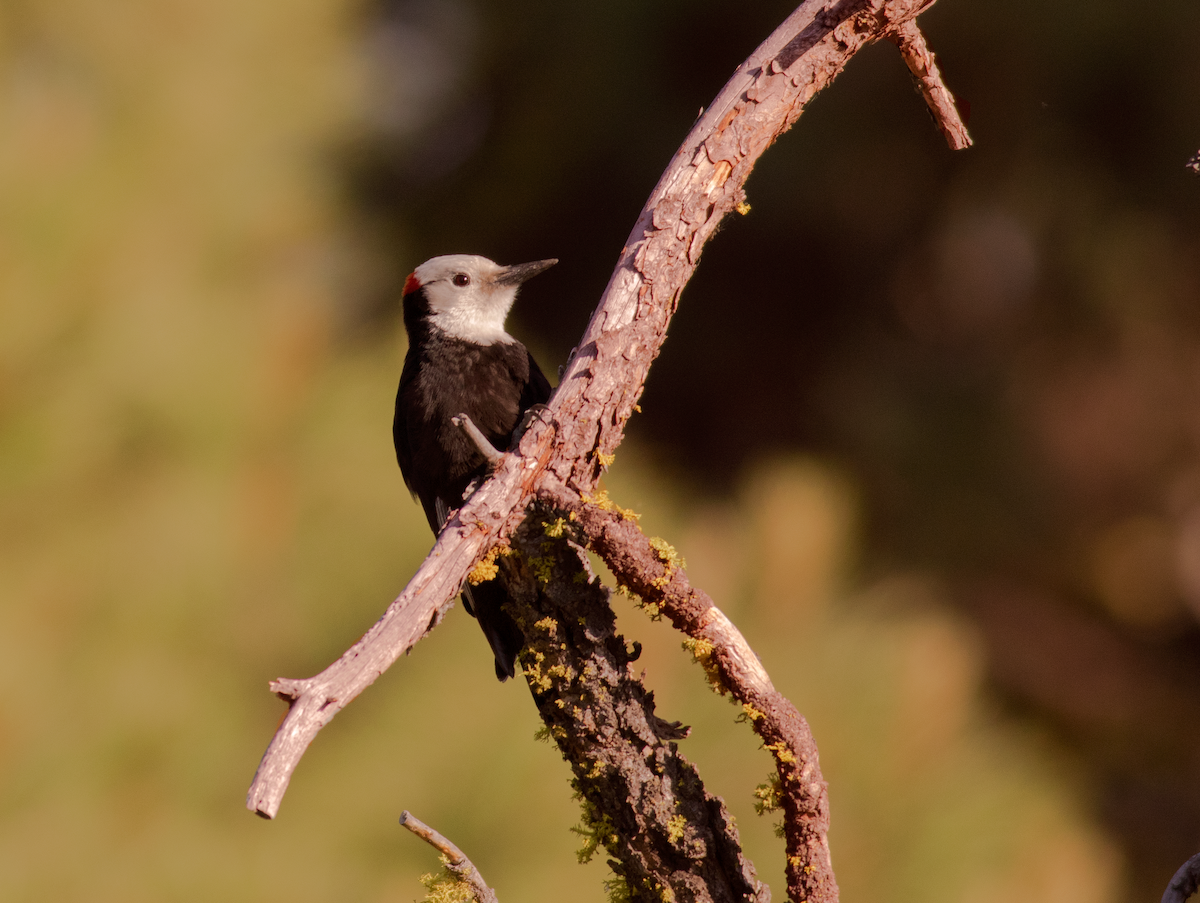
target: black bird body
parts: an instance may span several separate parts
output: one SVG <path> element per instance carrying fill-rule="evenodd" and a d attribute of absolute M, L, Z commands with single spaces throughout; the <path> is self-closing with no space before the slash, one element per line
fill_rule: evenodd
<path fill-rule="evenodd" d="M 550 399 L 550 384 L 526 348 L 504 331 L 504 321 L 520 283 L 554 264 L 551 260 L 505 268 L 479 256 L 450 254 L 423 263 L 406 281 L 403 303 L 404 321 L 410 342 L 397 393 L 393 433 L 397 459 L 407 486 L 419 499 L 432 529 L 439 533 L 450 511 L 459 507 L 470 484 L 486 474 L 486 460 L 451 418 L 465 413 L 497 449 L 507 449 L 525 411 Z M 501 608 L 508 595 L 499 578 L 464 590 L 465 606 L 478 618 L 496 657 L 496 675 L 502 680 L 514 674 L 515 657 L 524 641 L 518 627 Z"/>
<path fill-rule="evenodd" d="M 435 500 L 440 498 L 449 510 L 458 507 L 470 482 L 484 473 L 486 461 L 462 430 L 451 422 L 453 417 L 465 413 L 497 449 L 506 450 L 525 409 L 548 400 L 552 388 L 525 347 L 517 342 L 481 346 L 448 334 L 426 322 L 408 323 L 409 295 L 406 299 L 406 324 L 410 342 L 397 397 L 393 436 L 401 469 L 408 487 L 418 496 L 435 533 L 442 525 L 437 517 Z"/>

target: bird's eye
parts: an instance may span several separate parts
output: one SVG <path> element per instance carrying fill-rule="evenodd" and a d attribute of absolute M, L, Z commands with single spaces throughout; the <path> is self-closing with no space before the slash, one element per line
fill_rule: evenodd
<path fill-rule="evenodd" d="M 470 278 L 467 274 L 459 273 L 453 276 L 452 280 L 454 285 L 460 287 L 464 287 L 470 284 Z"/>

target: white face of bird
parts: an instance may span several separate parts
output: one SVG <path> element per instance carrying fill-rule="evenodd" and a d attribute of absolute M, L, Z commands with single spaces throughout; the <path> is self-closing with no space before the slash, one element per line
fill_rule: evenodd
<path fill-rule="evenodd" d="M 551 260 L 506 267 L 480 256 L 456 254 L 434 257 L 415 269 L 406 286 L 406 292 L 417 287 L 423 289 L 429 304 L 431 323 L 449 334 L 473 343 L 483 345 L 515 341 L 504 329 L 505 320 L 514 302 L 520 283 L 558 262 Z"/>

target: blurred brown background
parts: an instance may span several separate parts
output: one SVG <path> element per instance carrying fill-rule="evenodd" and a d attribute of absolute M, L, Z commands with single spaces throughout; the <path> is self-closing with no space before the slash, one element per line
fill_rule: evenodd
<path fill-rule="evenodd" d="M 241 798 L 283 706 L 265 691 L 269 678 L 315 674 L 372 623 L 424 556 L 431 539 L 394 466 L 390 407 L 404 348 L 396 301 L 404 275 L 427 256 L 464 250 L 510 263 L 556 255 L 563 263 L 524 290 L 511 325 L 552 373 L 583 329 L 640 206 L 692 121 L 742 59 L 791 10 L 789 4 L 470 2 L 13 0 L 0 7 L 0 677 L 0 895 L 6 900 L 413 900 L 436 859 L 394 823 L 405 807 L 458 841 L 505 900 L 603 900 L 604 863 L 574 864 L 576 810 L 557 754 L 532 739 L 537 722 L 523 686 L 495 684 L 482 635 L 460 610 L 324 731 L 301 765 L 277 822 L 253 819 Z M 1153 900 L 1200 841 L 1200 186 L 1183 165 L 1200 146 L 1200 8 L 1186 0 L 1139 5 L 944 0 L 921 20 L 978 143 L 964 154 L 946 151 L 892 46 L 869 47 L 764 158 L 747 186 L 752 213 L 725 224 L 688 289 L 608 487 L 686 557 L 693 575 L 743 628 L 778 683 L 811 718 L 831 785 L 834 861 L 847 901 Z M 781 890 L 782 846 L 751 803 L 771 764 L 662 625 L 622 608 L 665 717 L 694 725 L 684 750 L 730 804 L 763 877 Z"/>

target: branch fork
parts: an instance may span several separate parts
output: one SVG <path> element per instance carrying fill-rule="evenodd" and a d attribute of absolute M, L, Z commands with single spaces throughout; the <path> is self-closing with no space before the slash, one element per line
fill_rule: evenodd
<path fill-rule="evenodd" d="M 806 0 L 741 66 L 697 121 L 655 188 L 631 232 L 599 304 L 547 407 L 548 418 L 535 417 L 509 453 L 496 451 L 466 417 L 459 421 L 495 470 L 448 520 L 422 566 L 376 624 L 334 663 L 312 679 L 273 681 L 271 690 L 289 702 L 289 709 L 264 755 L 247 796 L 248 809 L 273 819 L 296 766 L 318 731 L 443 618 L 475 565 L 496 545 L 511 538 L 533 500 L 541 498 L 575 514 L 588 541 L 632 589 L 657 601 L 674 624 L 693 639 L 722 687 L 735 694 L 777 761 L 787 836 L 789 898 L 829 903 L 838 899 L 827 844 L 828 800 L 812 738 L 804 719 L 774 687 L 752 649 L 708 597 L 690 585 L 680 567 L 667 568 L 635 525 L 585 502 L 619 444 L 684 287 L 723 216 L 745 204 L 744 184 L 760 154 L 797 120 L 808 101 L 831 81 L 861 47 L 883 38 L 895 42 L 922 86 L 922 92 L 951 147 L 966 147 L 970 140 L 914 20 L 933 0 Z"/>

